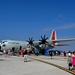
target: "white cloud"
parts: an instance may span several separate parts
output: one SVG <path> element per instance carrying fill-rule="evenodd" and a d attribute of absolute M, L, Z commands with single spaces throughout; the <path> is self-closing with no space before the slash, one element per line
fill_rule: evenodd
<path fill-rule="evenodd" d="M 43 31 L 46 32 L 53 30 L 58 30 L 62 29 L 62 30 L 66 29 L 70 29 L 75 28 L 75 23 L 71 23 L 73 24 L 65 24 L 55 27 L 49 27 L 44 29 Z"/>

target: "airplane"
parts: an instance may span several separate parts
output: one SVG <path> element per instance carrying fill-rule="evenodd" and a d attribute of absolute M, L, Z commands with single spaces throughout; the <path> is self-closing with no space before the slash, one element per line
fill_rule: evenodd
<path fill-rule="evenodd" d="M 68 46 L 68 44 L 57 44 L 60 42 L 66 42 L 71 41 L 75 41 L 75 38 L 65 39 L 57 39 L 56 35 L 56 31 L 54 30 L 52 30 L 51 36 L 49 40 L 47 36 L 46 38 L 46 35 L 40 37 L 42 38 L 38 41 L 34 41 L 33 38 L 34 37 L 28 38 L 30 39 L 26 41 L 22 41 L 10 40 L 2 40 L 1 44 L 0 45 L 0 50 L 2 50 L 3 52 L 4 49 L 9 50 L 14 50 L 12 51 L 17 52 L 22 49 L 27 49 L 28 48 L 32 50 L 32 49 L 36 50 L 34 49 L 39 49 L 37 50 L 41 49 L 39 50 L 44 49 L 51 49 L 55 47 L 56 46 Z"/>

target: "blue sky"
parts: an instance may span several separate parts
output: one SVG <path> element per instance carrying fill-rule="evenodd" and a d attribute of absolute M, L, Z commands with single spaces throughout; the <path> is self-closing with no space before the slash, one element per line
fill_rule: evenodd
<path fill-rule="evenodd" d="M 57 38 L 60 39 L 75 38 L 75 0 L 61 0 L 63 1 L 59 0 L 0 0 L 0 40 L 9 39 L 22 40 L 26 40 L 30 37 L 34 37 L 34 40 L 39 40 L 41 35 L 47 34 L 45 35 L 49 37 L 50 37 L 51 33 L 51 32 L 54 28 L 57 32 Z M 53 49 L 59 49 L 74 50 L 75 48 L 75 42 L 66 42 L 71 44 L 70 46 L 62 47 L 56 47 Z"/>

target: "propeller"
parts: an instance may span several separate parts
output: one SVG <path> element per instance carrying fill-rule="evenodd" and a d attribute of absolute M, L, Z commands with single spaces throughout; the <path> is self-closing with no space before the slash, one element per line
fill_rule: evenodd
<path fill-rule="evenodd" d="M 30 48 L 32 50 L 36 49 L 33 42 L 34 42 L 33 37 L 30 38 L 30 36 L 28 40 L 27 39 L 28 45 L 27 43 L 28 48 Z"/>
<path fill-rule="evenodd" d="M 38 41 L 40 41 L 39 44 L 44 44 L 49 43 L 47 41 L 48 37 L 45 36 L 47 35 L 41 36 L 41 39 Z"/>
<path fill-rule="evenodd" d="M 44 49 L 48 47 L 48 41 L 47 43 L 48 37 L 47 38 L 45 34 L 44 36 L 41 36 L 41 40 L 39 40 L 40 42 L 39 43 L 40 45 L 38 46 L 42 49 Z"/>
<path fill-rule="evenodd" d="M 30 36 L 28 41 L 27 39 L 28 45 L 35 45 L 33 43 L 34 41 L 32 36 L 30 39 Z"/>

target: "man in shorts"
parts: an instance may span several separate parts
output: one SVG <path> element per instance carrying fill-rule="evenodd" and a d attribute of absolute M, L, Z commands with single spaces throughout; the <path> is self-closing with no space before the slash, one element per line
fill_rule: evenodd
<path fill-rule="evenodd" d="M 27 62 L 27 50 L 25 50 L 23 54 L 24 56 L 24 62 Z"/>

